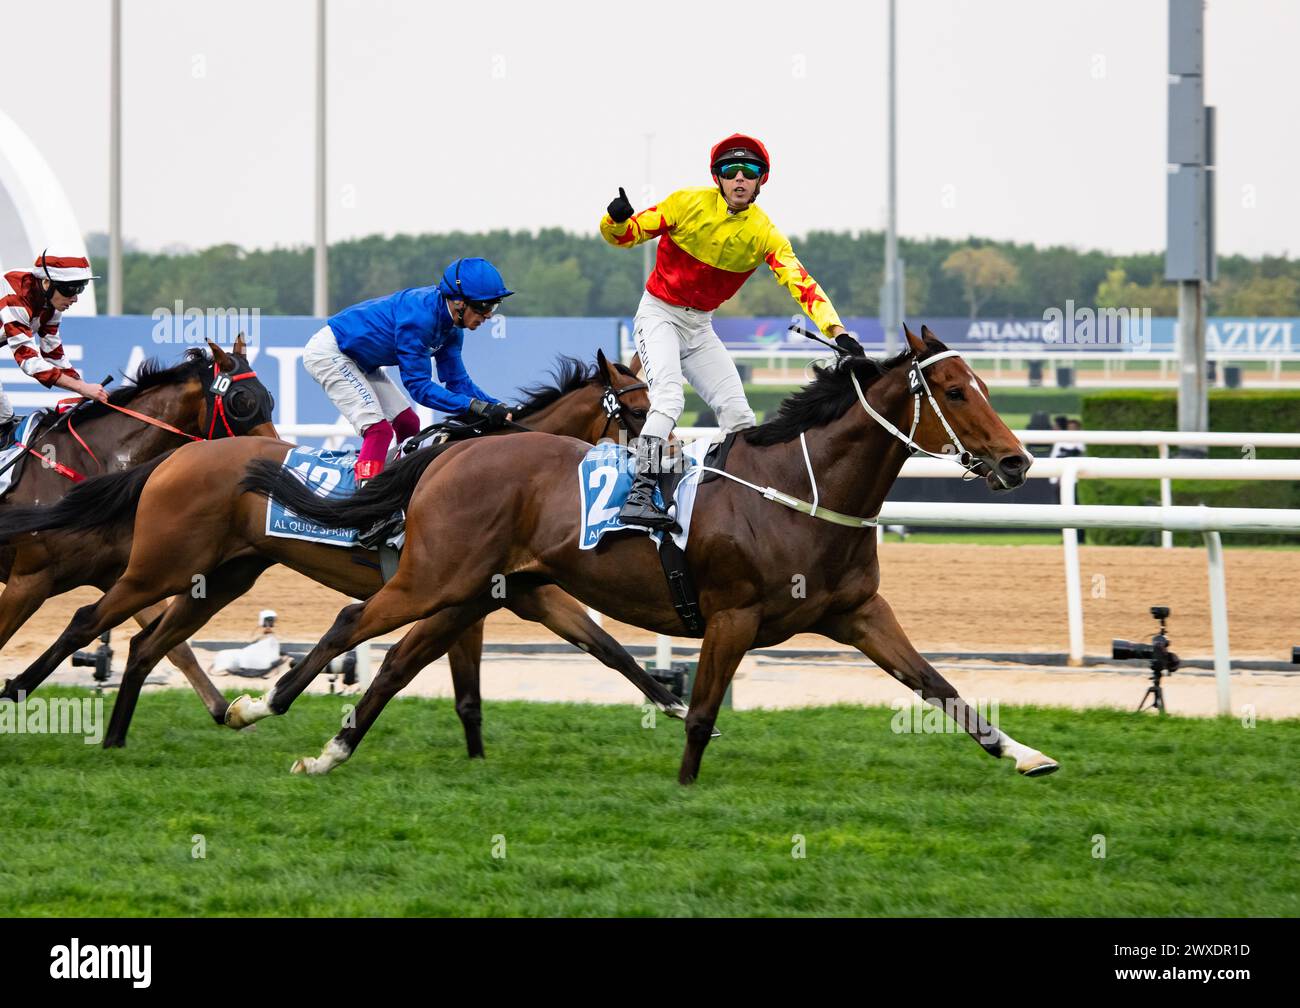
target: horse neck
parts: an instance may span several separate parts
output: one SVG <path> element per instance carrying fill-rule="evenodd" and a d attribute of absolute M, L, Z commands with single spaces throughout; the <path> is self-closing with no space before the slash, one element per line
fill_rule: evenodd
<path fill-rule="evenodd" d="M 82 435 L 92 447 L 127 449 L 134 463 L 143 461 L 180 444 L 183 440 L 174 433 L 114 410 L 90 423 Z M 206 412 L 202 386 L 196 379 L 158 386 L 143 391 L 131 401 L 127 408 L 196 436 L 207 432 L 201 428 Z"/>
<path fill-rule="evenodd" d="M 562 396 L 554 402 L 529 415 L 523 422 L 524 426 L 536 431 L 579 438 L 594 443 L 599 431 L 598 425 L 593 429 L 597 419 L 604 420 L 604 412 L 595 386 L 587 385 Z"/>
<path fill-rule="evenodd" d="M 819 506 L 857 517 L 875 517 L 908 456 L 905 445 L 876 422 L 855 399 L 842 416 L 823 426 L 807 430 L 804 435 L 813 472 L 817 481 Z M 788 442 L 756 450 L 759 454 L 771 454 L 770 484 L 777 489 L 811 501 L 811 487 L 799 437 Z M 910 417 L 903 423 L 902 414 L 911 402 L 897 376 L 890 373 L 864 391 L 872 400 L 872 407 L 905 431 L 910 425 Z"/>

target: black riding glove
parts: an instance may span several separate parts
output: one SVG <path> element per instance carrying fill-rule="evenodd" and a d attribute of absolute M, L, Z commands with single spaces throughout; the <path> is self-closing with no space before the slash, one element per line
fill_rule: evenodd
<path fill-rule="evenodd" d="M 510 407 L 503 403 L 492 403 L 472 398 L 468 412 L 487 419 L 490 427 L 494 429 L 503 426 L 512 411 Z"/>
<path fill-rule="evenodd" d="M 633 216 L 634 211 L 630 202 L 627 198 L 624 189 L 620 187 L 618 197 L 609 203 L 607 211 L 612 220 L 617 223 L 623 223 Z"/>

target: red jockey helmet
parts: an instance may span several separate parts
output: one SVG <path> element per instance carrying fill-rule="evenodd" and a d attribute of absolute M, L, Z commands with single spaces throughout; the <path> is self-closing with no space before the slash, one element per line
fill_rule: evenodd
<path fill-rule="evenodd" d="M 770 158 L 764 144 L 755 138 L 740 134 L 734 134 L 717 143 L 711 150 L 710 169 L 716 183 L 717 180 L 717 166 L 724 161 L 748 157 L 760 161 L 764 170 L 760 178 L 760 185 L 765 184 L 769 178 Z"/>

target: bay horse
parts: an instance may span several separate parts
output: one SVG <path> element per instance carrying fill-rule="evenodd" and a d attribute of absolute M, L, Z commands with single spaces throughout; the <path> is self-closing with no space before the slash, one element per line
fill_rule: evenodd
<path fill-rule="evenodd" d="M 249 590 L 265 570 L 278 562 L 353 598 L 367 598 L 383 586 L 376 551 L 266 535 L 266 499 L 243 491 L 238 481 L 255 459 L 279 467 L 292 444 L 264 438 L 242 438 L 237 441 L 187 445 L 148 470 L 119 476 L 112 491 L 73 492 L 59 516 L 32 515 L 28 522 L 47 529 L 55 520 L 76 527 L 94 526 L 101 537 L 126 540 L 130 553 L 117 581 L 98 604 L 81 608 L 57 642 L 0 693 L 0 701 L 36 688 L 64 658 L 149 600 L 178 595 L 165 612 L 134 637 L 103 746 L 122 746 L 144 678 L 172 644 L 189 638 L 223 607 Z M 598 355 L 595 366 L 562 357 L 554 386 L 533 387 L 517 418 L 533 430 L 566 433 L 592 443 L 610 433 L 638 434 L 649 406 L 646 387 L 629 368 Z M 538 585 L 529 590 L 517 584 L 509 589 L 503 604 L 523 618 L 536 621 L 623 674 L 666 714 L 684 717 L 686 707 L 589 618 L 585 609 L 552 585 Z M 449 650 L 457 707 L 470 757 L 483 757 L 479 679 L 483 621 L 473 621 Z M 354 512 L 364 528 L 399 511 L 423 472 L 445 447 L 424 447 L 386 469 L 360 492 L 388 501 L 381 508 Z M 212 686 L 219 703 L 204 701 L 215 721 L 240 726 L 227 718 L 229 705 Z M 525 434 L 480 439 L 497 447 Z M 204 590 L 198 598 L 190 590 L 196 576 L 203 575 Z M 474 486 L 468 491 L 481 500 L 489 487 Z M 0 521 L 0 538 L 8 532 Z"/>
<path fill-rule="evenodd" d="M 84 399 L 64 421 L 44 420 L 26 439 L 29 454 L 14 486 L 0 502 L 0 524 L 34 514 L 47 515 L 76 487 L 98 486 L 96 473 L 125 471 L 148 462 L 186 441 L 246 434 L 277 436 L 271 417 L 273 399 L 250 366 L 242 333 L 228 352 L 209 340 L 210 355 L 192 347 L 178 364 L 166 368 L 153 359 L 142 362 L 127 386 L 112 391 L 107 404 Z M 0 595 L 0 649 L 50 597 L 87 584 L 107 591 L 119 576 L 129 555 L 129 540 L 108 539 L 76 530 L 63 530 L 40 536 L 24 536 L 0 546 L 0 579 L 6 583 Z M 167 653 L 170 660 L 202 694 L 221 700 L 186 643 L 181 640 Z M 156 602 L 134 615 L 142 627 L 160 615 L 163 605 Z"/>
<path fill-rule="evenodd" d="M 914 649 L 879 590 L 880 574 L 873 520 L 910 450 L 957 455 L 971 476 L 983 476 L 994 490 L 1022 484 L 1032 458 L 991 407 L 985 385 L 964 361 L 923 327 L 921 339 L 906 328 L 907 348 L 885 363 L 866 358 L 860 347 L 816 371 L 812 383 L 783 402 L 776 418 L 742 433 L 733 443 L 724 476 L 698 488 L 686 550 L 706 622 L 678 779 L 683 785 L 695 781 L 726 688 L 747 649 L 777 645 L 798 632 L 816 632 L 857 649 L 928 702 L 942 709 L 992 756 L 1012 758 L 1021 775 L 1053 773 L 1058 763 L 991 725 Z M 428 467 L 407 506 L 407 538 L 397 574 L 366 602 L 345 607 L 320 642 L 260 700 L 244 705 L 243 722 L 281 714 L 329 660 L 359 643 L 417 620 L 419 626 L 390 651 L 348 723 L 316 757 L 296 761 L 294 772 L 323 773 L 349 758 L 391 697 L 465 628 L 501 604 L 488 589 L 495 575 L 530 583 L 551 582 L 615 619 L 663 634 L 682 632 L 653 544 L 643 533 L 606 536 L 595 550 L 583 550 L 574 476 L 588 446 L 572 439 L 526 433 L 498 445 L 468 443 L 451 447 Z M 292 476 L 263 465 L 253 467 L 245 483 L 316 520 L 346 516 L 349 502 L 312 500 Z M 501 488 L 486 505 L 473 487 Z M 474 544 L 468 553 L 446 549 L 447 542 Z M 935 571 L 936 592 L 951 586 Z M 810 490 L 814 505 L 792 496 Z"/>

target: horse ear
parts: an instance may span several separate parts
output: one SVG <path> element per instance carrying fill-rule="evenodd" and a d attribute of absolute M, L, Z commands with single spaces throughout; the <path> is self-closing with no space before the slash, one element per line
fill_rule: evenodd
<path fill-rule="evenodd" d="M 598 348 L 597 353 L 597 363 L 601 371 L 608 374 L 611 370 L 602 348 Z"/>
<path fill-rule="evenodd" d="M 638 352 L 633 354 L 634 355 L 629 365 L 629 368 L 634 376 L 640 377 L 642 370 L 642 363 Z"/>
<path fill-rule="evenodd" d="M 237 365 L 233 358 L 217 344 L 210 340 L 206 340 L 211 350 L 213 359 L 220 371 L 234 371 Z"/>
<path fill-rule="evenodd" d="M 915 354 L 919 355 L 925 353 L 925 345 L 923 340 L 915 335 L 904 322 L 904 332 L 910 347 Z"/>
<path fill-rule="evenodd" d="M 247 348 L 243 332 L 239 332 L 232 349 L 234 354 L 246 356 Z"/>
<path fill-rule="evenodd" d="M 930 341 L 937 340 L 937 338 L 933 332 L 927 326 L 923 324 L 921 330 L 921 335 L 923 340 Z"/>

